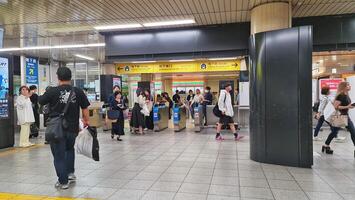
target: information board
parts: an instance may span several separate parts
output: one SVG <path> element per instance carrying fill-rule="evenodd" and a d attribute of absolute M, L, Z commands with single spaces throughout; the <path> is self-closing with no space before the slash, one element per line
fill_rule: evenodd
<path fill-rule="evenodd" d="M 0 118 L 8 118 L 9 116 L 8 93 L 9 95 L 9 71 L 8 60 L 9 59 L 0 57 Z"/>
<path fill-rule="evenodd" d="M 29 85 L 38 85 L 38 60 L 37 58 L 33 58 L 30 57 L 26 58 L 26 84 Z"/>

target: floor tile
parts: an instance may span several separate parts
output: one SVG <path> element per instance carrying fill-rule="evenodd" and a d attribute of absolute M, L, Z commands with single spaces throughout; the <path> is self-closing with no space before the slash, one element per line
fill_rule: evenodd
<path fill-rule="evenodd" d="M 228 177 L 218 176 L 214 176 L 213 175 L 211 184 L 220 185 L 239 186 L 237 185 L 239 185 L 239 181 L 237 177 Z"/>
<path fill-rule="evenodd" d="M 144 190 L 134 190 L 124 189 L 120 189 L 107 199 L 110 200 L 124 200 L 122 199 L 127 200 L 137 200 L 141 199 L 145 192 Z"/>
<path fill-rule="evenodd" d="M 101 199 L 105 199 L 109 197 L 118 190 L 116 189 L 111 188 L 93 187 L 95 188 L 91 188 L 79 196 L 81 198 L 90 198 Z"/>
<path fill-rule="evenodd" d="M 159 181 L 155 183 L 154 184 L 150 189 L 151 190 L 158 191 L 173 192 L 177 192 L 182 184 L 181 182 L 169 182 Z"/>
<path fill-rule="evenodd" d="M 273 199 L 273 196 L 270 189 L 265 188 L 247 187 L 240 187 L 240 193 L 242 198 L 260 198 L 269 199 Z"/>
<path fill-rule="evenodd" d="M 286 190 L 276 189 L 272 189 L 272 191 L 274 195 L 276 200 L 308 200 L 307 196 L 306 195 L 303 191 L 296 191 Z"/>
<path fill-rule="evenodd" d="M 277 189 L 294 190 L 301 190 L 301 189 L 296 181 L 279 180 L 268 180 L 268 182 L 270 186 L 270 188 Z"/>
<path fill-rule="evenodd" d="M 183 193 L 187 193 L 202 194 L 208 194 L 208 192 L 210 185 L 208 184 L 200 184 L 188 183 L 184 183 L 181 185 L 181 189 L 180 187 L 179 192 Z"/>
<path fill-rule="evenodd" d="M 177 193 L 174 199 L 175 200 L 206 200 L 207 196 L 207 195 L 198 194 L 182 193 Z"/>
<path fill-rule="evenodd" d="M 187 175 L 185 179 L 184 180 L 185 183 L 197 183 L 206 184 L 210 184 L 212 179 L 212 176 L 208 176 L 194 175 L 189 175 L 191 174 Z"/>
<path fill-rule="evenodd" d="M 175 194 L 176 193 L 170 192 L 164 192 L 152 191 L 148 191 L 147 194 L 146 192 L 142 198 L 142 200 L 172 200 L 174 198 Z"/>
<path fill-rule="evenodd" d="M 343 198 L 341 196 L 336 193 L 332 193 L 318 192 L 306 192 L 307 196 L 311 199 L 309 200 L 343 200 Z"/>
<path fill-rule="evenodd" d="M 256 187 L 265 188 L 269 188 L 269 185 L 266 179 L 262 179 L 248 178 L 239 178 L 240 182 L 240 186 L 245 187 Z"/>
<path fill-rule="evenodd" d="M 234 196 L 240 196 L 239 189 L 239 187 L 238 186 L 234 186 L 218 185 L 211 185 L 209 191 L 208 195 L 217 195 Z"/>
<path fill-rule="evenodd" d="M 123 186 L 124 189 L 128 189 L 143 190 L 147 190 L 153 185 L 154 181 L 135 180 L 132 180 L 127 183 L 127 184 Z"/>
<path fill-rule="evenodd" d="M 230 196 L 213 195 L 208 195 L 207 200 L 240 200 L 240 197 Z"/>

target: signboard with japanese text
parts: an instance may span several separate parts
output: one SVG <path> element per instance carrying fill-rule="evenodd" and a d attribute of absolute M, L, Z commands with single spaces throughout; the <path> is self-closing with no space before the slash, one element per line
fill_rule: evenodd
<path fill-rule="evenodd" d="M 38 59 L 36 58 L 27 57 L 26 60 L 26 84 L 29 85 L 38 85 L 39 82 L 38 77 Z"/>

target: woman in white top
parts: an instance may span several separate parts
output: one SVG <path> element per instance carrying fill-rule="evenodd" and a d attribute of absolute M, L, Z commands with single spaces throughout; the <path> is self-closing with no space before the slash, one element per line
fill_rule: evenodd
<path fill-rule="evenodd" d="M 196 89 L 196 94 L 194 95 L 192 100 L 190 106 L 191 109 L 190 109 L 193 120 L 194 118 L 194 108 L 199 106 L 199 105 L 203 103 L 204 99 L 203 95 L 202 95 L 200 90 L 198 89 Z"/>
<path fill-rule="evenodd" d="M 240 140 L 243 136 L 239 136 L 237 133 L 234 123 L 233 119 L 234 113 L 231 97 L 230 91 L 232 90 L 231 84 L 225 84 L 225 89 L 220 91 L 220 94 L 218 102 L 218 107 L 222 114 L 219 120 L 219 122 L 217 126 L 216 140 L 223 140 L 223 138 L 220 133 L 223 125 L 227 126 L 228 124 L 230 128 L 230 129 L 234 135 L 236 141 Z"/>
<path fill-rule="evenodd" d="M 19 91 L 20 94 L 16 101 L 17 115 L 18 119 L 18 123 L 21 127 L 20 136 L 19 146 L 21 147 L 25 147 L 32 146 L 33 144 L 29 142 L 30 129 L 30 125 L 35 122 L 34 115 L 30 98 L 29 89 L 27 86 L 22 86 Z"/>
<path fill-rule="evenodd" d="M 325 108 L 330 100 L 329 93 L 330 95 L 329 87 L 324 87 L 321 89 L 321 93 L 323 96 L 320 102 L 317 114 L 316 115 L 316 119 L 318 119 L 318 122 L 314 132 L 314 140 L 319 140 L 317 136 L 324 122 L 325 122 L 324 113 Z"/>

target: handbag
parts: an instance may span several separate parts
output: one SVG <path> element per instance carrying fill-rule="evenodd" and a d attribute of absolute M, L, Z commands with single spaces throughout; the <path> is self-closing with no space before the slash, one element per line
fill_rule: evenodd
<path fill-rule="evenodd" d="M 65 115 L 67 112 L 70 104 L 70 100 L 72 97 L 73 93 L 73 89 L 72 89 L 69 95 L 68 99 L 64 108 L 62 112 L 57 116 L 49 118 L 48 122 L 46 123 L 47 127 L 45 133 L 45 140 L 49 142 L 53 141 L 57 141 L 63 139 L 65 136 L 65 130 L 68 129 L 68 123 L 66 119 L 65 120 Z"/>
<path fill-rule="evenodd" d="M 342 115 L 338 112 L 335 112 L 337 113 L 331 116 L 330 124 L 334 127 L 347 127 L 348 125 L 348 116 L 346 115 Z"/>
<path fill-rule="evenodd" d="M 109 120 L 116 120 L 120 118 L 120 112 L 117 110 L 108 110 L 107 112 L 107 116 Z"/>

